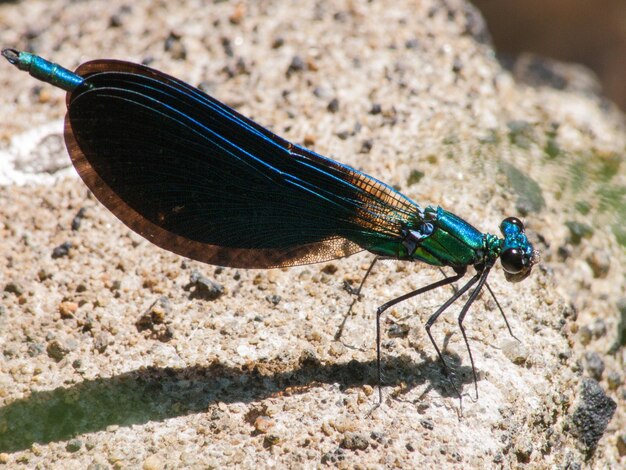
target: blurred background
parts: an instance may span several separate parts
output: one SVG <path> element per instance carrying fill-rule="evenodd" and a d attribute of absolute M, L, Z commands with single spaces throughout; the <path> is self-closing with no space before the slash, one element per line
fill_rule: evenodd
<path fill-rule="evenodd" d="M 551 58 L 559 61 L 583 64 L 593 70 L 602 85 L 603 94 L 618 105 L 622 111 L 626 110 L 626 86 L 623 81 L 626 76 L 626 0 L 621 0 L 472 0 L 484 16 L 499 56 L 521 75 L 528 75 L 518 69 L 529 67 L 542 69 L 540 74 L 554 86 L 567 87 L 567 78 L 556 71 L 557 67 L 539 63 L 525 54 L 530 53 Z"/>

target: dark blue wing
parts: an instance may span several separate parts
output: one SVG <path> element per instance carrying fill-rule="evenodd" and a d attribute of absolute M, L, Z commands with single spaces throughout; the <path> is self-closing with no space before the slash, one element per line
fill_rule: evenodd
<path fill-rule="evenodd" d="M 66 120 L 66 141 L 75 167 L 97 198 L 128 226 L 157 245 L 185 256 L 218 265 L 245 267 L 275 267 L 318 262 L 344 256 L 398 239 L 401 227 L 422 213 L 414 203 L 385 184 L 358 171 L 288 142 L 193 87 L 158 71 L 131 63 L 103 60 L 84 64 L 75 72 L 85 78 L 84 84 L 68 94 L 68 114 Z"/>

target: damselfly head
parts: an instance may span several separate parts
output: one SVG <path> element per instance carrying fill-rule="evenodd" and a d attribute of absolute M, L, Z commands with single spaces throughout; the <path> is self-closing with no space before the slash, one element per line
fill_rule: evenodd
<path fill-rule="evenodd" d="M 533 265 L 537 263 L 539 258 L 539 254 L 527 239 L 522 221 L 514 217 L 510 217 L 503 220 L 500 225 L 500 229 L 504 237 L 500 257 L 501 263 L 504 270 L 506 279 L 510 282 L 518 282 L 524 279 L 530 274 Z"/>

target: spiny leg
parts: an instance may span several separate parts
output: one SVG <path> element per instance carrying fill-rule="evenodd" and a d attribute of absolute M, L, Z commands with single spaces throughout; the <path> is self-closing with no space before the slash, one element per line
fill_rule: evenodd
<path fill-rule="evenodd" d="M 508 321 L 503 309 L 498 301 L 497 298 L 487 282 L 485 282 L 485 286 L 488 290 L 496 304 L 502 316 L 510 334 L 510 335 L 518 341 L 521 342 L 521 340 L 514 335 Z"/>
<path fill-rule="evenodd" d="M 462 278 L 466 274 L 466 269 L 460 269 L 454 276 L 445 278 L 441 280 L 415 290 L 391 300 L 380 306 L 378 308 L 376 312 L 376 333 L 377 355 L 377 373 L 379 397 L 379 402 L 382 403 L 382 394 L 381 351 L 381 335 L 380 318 L 383 312 L 395 305 L 401 302 L 429 291 L 441 287 L 451 284 Z"/>
<path fill-rule="evenodd" d="M 373 268 L 376 263 L 382 257 L 376 256 L 373 260 L 368 268 L 357 289 L 355 290 L 350 287 L 350 290 L 346 289 L 351 294 L 356 296 L 352 302 L 341 323 L 334 337 L 334 340 L 337 341 L 341 338 L 346 322 L 352 311 L 352 309 L 355 304 L 361 297 L 361 291 L 366 280 L 370 274 Z"/>
<path fill-rule="evenodd" d="M 483 269 L 484 270 L 476 275 L 481 277 L 480 278 L 478 285 L 470 295 L 467 301 L 464 305 L 458 317 L 458 324 L 463 336 L 471 363 L 476 395 L 476 399 L 478 399 L 477 378 L 473 357 L 463 324 L 464 319 L 471 305 L 475 301 L 486 282 L 491 266 L 488 266 Z"/>
<path fill-rule="evenodd" d="M 433 345 L 442 364 L 442 367 L 446 376 L 450 377 L 450 371 L 439 348 L 436 343 L 431 333 L 430 329 L 441 314 L 453 303 L 475 284 L 479 280 L 482 273 L 477 273 L 451 297 L 433 313 L 425 324 L 425 328 L 430 340 Z M 461 395 L 459 391 L 452 381 L 450 381 L 460 399 Z M 462 275 L 458 277 L 459 279 Z"/>

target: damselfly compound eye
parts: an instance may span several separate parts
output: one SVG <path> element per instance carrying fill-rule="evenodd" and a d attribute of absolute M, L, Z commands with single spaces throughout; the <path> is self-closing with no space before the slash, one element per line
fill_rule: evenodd
<path fill-rule="evenodd" d="M 511 274 L 515 274 L 519 273 L 527 268 L 529 263 L 527 258 L 524 252 L 516 248 L 511 248 L 504 251 L 501 256 L 501 262 L 503 267 L 505 271 Z"/>
<path fill-rule="evenodd" d="M 501 224 L 501 228 L 506 223 L 512 224 L 518 227 L 521 232 L 524 232 L 524 226 L 523 222 L 519 219 L 515 217 L 509 217 L 505 219 L 504 219 L 502 223 Z"/>

